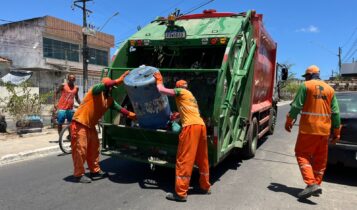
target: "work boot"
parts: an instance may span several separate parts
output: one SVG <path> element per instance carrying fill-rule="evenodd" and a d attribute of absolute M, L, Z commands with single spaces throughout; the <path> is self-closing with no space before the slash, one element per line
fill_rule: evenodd
<path fill-rule="evenodd" d="M 305 189 L 298 194 L 298 197 L 301 198 L 307 198 L 315 194 L 321 194 L 322 192 L 322 190 L 319 185 L 315 184 L 311 184 L 313 185 L 308 185 Z"/>
<path fill-rule="evenodd" d="M 317 197 L 319 197 L 322 193 L 322 188 L 321 191 L 315 192 L 317 193 L 312 194 L 312 196 Z M 321 188 L 321 187 L 320 186 L 320 188 Z"/>
<path fill-rule="evenodd" d="M 187 200 L 187 195 L 186 197 L 182 197 L 178 195 L 175 193 L 167 193 L 166 195 L 166 199 L 179 202 L 186 202 Z"/>
<path fill-rule="evenodd" d="M 102 179 L 108 177 L 108 173 L 106 172 L 104 172 L 101 170 L 95 173 L 90 173 L 90 176 L 92 180 L 97 180 Z"/>
<path fill-rule="evenodd" d="M 83 175 L 79 177 L 75 177 L 76 181 L 76 182 L 81 183 L 91 183 L 91 179 L 85 175 Z"/>

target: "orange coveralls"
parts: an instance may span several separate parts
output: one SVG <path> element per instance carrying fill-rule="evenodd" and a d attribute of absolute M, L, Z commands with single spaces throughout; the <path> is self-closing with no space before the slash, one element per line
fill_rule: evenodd
<path fill-rule="evenodd" d="M 192 171 L 195 161 L 199 169 L 200 176 L 199 183 L 202 190 L 209 190 L 210 186 L 209 177 L 209 173 L 208 152 L 207 143 L 206 126 L 200 115 L 197 103 L 195 98 L 189 90 L 178 88 L 174 89 L 176 95 L 175 99 L 178 110 L 179 111 L 183 128 L 179 136 L 179 140 L 176 163 L 176 171 L 175 192 L 181 197 L 186 197 L 189 186 Z"/>
<path fill-rule="evenodd" d="M 82 102 L 77 110 L 74 115 L 71 125 L 71 131 L 72 137 L 71 141 L 72 151 L 72 156 L 74 167 L 74 176 L 77 177 L 84 175 L 85 171 L 84 164 L 86 160 L 91 173 L 96 173 L 100 171 L 99 160 L 99 141 L 97 132 L 95 126 L 106 111 L 110 108 L 114 101 L 112 97 L 105 97 L 104 91 L 97 95 L 93 95 L 93 89 L 91 89 L 85 96 Z"/>
<path fill-rule="evenodd" d="M 331 129 L 331 116 L 333 112 L 333 109 L 338 111 L 338 104 L 337 109 L 331 104 L 336 104 L 334 96 L 334 90 L 328 85 L 322 81 L 313 79 L 305 82 L 300 88 L 299 90 L 304 99 L 301 111 L 301 115 L 298 138 L 295 147 L 295 153 L 299 167 L 305 183 L 308 185 L 316 184 L 320 185 L 326 168 L 328 153 L 328 141 Z M 292 109 L 295 108 L 299 109 L 298 97 L 296 96 L 292 105 Z M 291 115 L 291 110 L 289 115 Z"/>

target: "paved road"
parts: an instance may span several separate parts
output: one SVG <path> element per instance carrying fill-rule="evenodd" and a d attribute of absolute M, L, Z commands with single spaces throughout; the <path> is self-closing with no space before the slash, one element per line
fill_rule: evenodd
<path fill-rule="evenodd" d="M 174 171 L 169 169 L 160 169 L 154 172 L 150 171 L 147 165 L 118 159 L 104 158 L 101 163 L 103 169 L 110 172 L 110 178 L 87 184 L 74 184 L 71 176 L 72 168 L 70 156 L 50 156 L 34 160 L 26 161 L 0 167 L 0 209 L 34 209 L 38 210 L 45 209 L 164 209 L 356 209 L 357 203 L 357 170 L 334 167 L 329 168 L 323 184 L 323 195 L 303 201 L 297 201 L 296 194 L 305 186 L 300 175 L 293 152 L 297 129 L 295 126 L 292 134 L 286 133 L 283 129 L 284 117 L 287 111 L 288 106 L 282 106 L 279 111 L 279 117 L 276 133 L 261 144 L 254 159 L 248 160 L 241 160 L 238 156 L 232 155 L 211 172 L 211 180 L 213 184 L 211 195 L 202 195 L 190 194 L 187 203 L 179 203 L 168 201 L 164 198 L 166 192 L 173 189 L 174 181 Z M 193 181 L 197 183 L 198 175 L 194 173 Z"/>

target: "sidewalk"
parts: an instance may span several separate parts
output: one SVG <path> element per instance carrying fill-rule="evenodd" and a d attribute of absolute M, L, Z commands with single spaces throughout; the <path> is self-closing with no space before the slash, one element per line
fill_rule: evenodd
<path fill-rule="evenodd" d="M 34 158 L 56 152 L 61 153 L 58 144 L 58 135 L 56 129 L 43 129 L 43 132 L 37 133 L 23 134 L 22 137 L 14 133 L 12 134 L 0 134 L 0 166 L 6 164 L 26 159 Z"/>

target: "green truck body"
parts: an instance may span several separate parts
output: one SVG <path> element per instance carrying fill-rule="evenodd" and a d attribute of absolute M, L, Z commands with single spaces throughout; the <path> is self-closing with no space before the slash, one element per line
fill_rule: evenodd
<path fill-rule="evenodd" d="M 183 79 L 188 81 L 190 90 L 196 98 L 203 118 L 207 127 L 209 158 L 210 166 L 215 166 L 235 149 L 242 149 L 246 157 L 254 157 L 258 139 L 265 135 L 273 132 L 275 123 L 277 109 L 275 96 L 276 86 L 276 45 L 264 28 L 261 15 L 251 11 L 244 13 L 219 13 L 209 9 L 201 14 L 179 16 L 174 20 L 159 18 L 153 21 L 126 40 L 117 51 L 110 67 L 103 70 L 103 74 L 112 78 L 118 78 L 124 71 L 133 69 L 142 65 L 153 66 L 159 69 L 163 76 L 166 87 L 173 88 L 176 80 Z M 145 129 L 135 126 L 133 122 L 121 116 L 114 110 L 109 110 L 104 116 L 103 142 L 102 155 L 117 156 L 143 162 L 159 165 L 174 166 L 175 162 L 179 134 L 166 130 L 155 130 Z M 114 98 L 124 106 L 131 110 L 133 109 L 123 86 L 113 92 Z M 172 97 L 169 102 L 173 112 L 177 109 Z"/>

